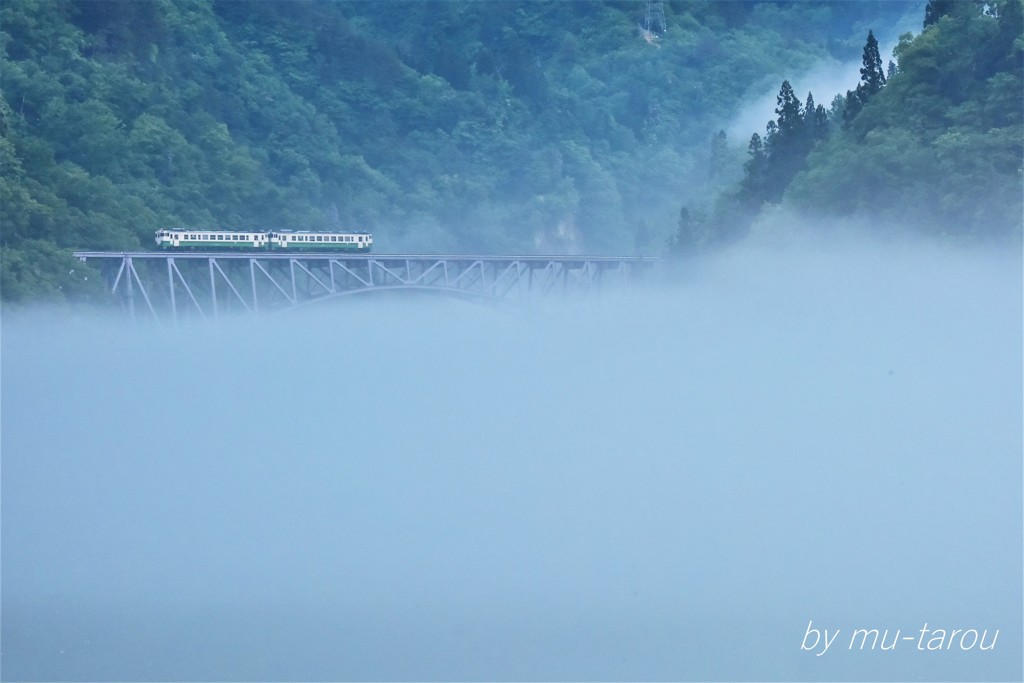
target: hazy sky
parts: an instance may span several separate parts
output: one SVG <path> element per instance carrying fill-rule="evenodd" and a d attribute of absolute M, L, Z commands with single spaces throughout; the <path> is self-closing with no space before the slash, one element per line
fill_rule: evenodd
<path fill-rule="evenodd" d="M 1019 680 L 1021 676 L 1022 310 L 1020 253 L 850 242 L 828 245 L 748 246 L 690 266 L 662 289 L 513 314 L 439 298 L 349 300 L 261 320 L 156 332 L 143 325 L 42 311 L 4 315 L 2 359 L 2 669 L 4 680 L 511 680 Z M 991 650 L 918 651 L 916 638 L 927 628 L 987 630 Z M 895 651 L 849 650 L 855 628 L 902 629 Z M 838 633 L 829 651 L 807 650 L 809 624 Z"/>

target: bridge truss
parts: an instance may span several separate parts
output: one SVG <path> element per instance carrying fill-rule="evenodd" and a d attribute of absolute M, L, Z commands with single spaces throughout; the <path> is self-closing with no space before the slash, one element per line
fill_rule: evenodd
<path fill-rule="evenodd" d="M 194 314 L 207 319 L 227 314 L 258 314 L 305 305 L 324 299 L 385 290 L 421 290 L 480 300 L 529 302 L 556 296 L 585 296 L 597 293 L 604 287 L 627 284 L 649 276 L 661 259 L 650 257 L 359 255 L 250 253 L 76 252 L 77 257 L 98 267 L 106 279 L 108 292 L 134 317 L 140 311 L 159 321 Z"/>

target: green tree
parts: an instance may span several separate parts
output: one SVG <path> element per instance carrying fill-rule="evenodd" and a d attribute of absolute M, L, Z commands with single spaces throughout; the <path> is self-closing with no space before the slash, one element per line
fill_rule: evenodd
<path fill-rule="evenodd" d="M 861 111 L 866 103 L 878 93 L 884 86 L 886 82 L 886 76 L 883 69 L 877 41 L 873 36 L 873 32 L 870 30 L 863 50 L 860 82 L 854 91 L 847 91 L 843 111 L 843 119 L 844 125 L 849 125 Z"/>
<path fill-rule="evenodd" d="M 754 133 L 751 137 L 748 147 L 748 159 L 744 165 L 745 175 L 741 184 L 740 196 L 744 199 L 746 204 L 753 206 L 758 206 L 768 198 L 768 156 L 760 135 Z"/>
<path fill-rule="evenodd" d="M 886 76 L 884 72 L 877 42 L 871 30 L 869 30 L 862 58 L 863 65 L 860 71 L 865 102 L 879 92 L 886 83 Z"/>

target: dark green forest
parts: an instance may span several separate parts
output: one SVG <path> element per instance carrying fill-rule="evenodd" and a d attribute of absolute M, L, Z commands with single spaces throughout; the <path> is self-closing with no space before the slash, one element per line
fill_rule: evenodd
<path fill-rule="evenodd" d="M 437 1 L 5 0 L 0 10 L 0 293 L 6 302 L 94 296 L 98 279 L 70 255 L 73 249 L 149 249 L 158 227 L 344 228 L 372 231 L 378 251 L 437 252 L 655 254 L 696 250 L 739 239 L 768 207 L 789 206 L 822 215 L 898 223 L 946 239 L 1020 236 L 1022 217 L 1022 0 L 987 2 L 729 2 L 665 0 L 662 21 L 647 26 L 645 1 Z M 780 89 L 778 116 L 757 140 L 728 140 L 722 131 L 754 95 L 824 61 L 869 61 L 866 37 L 911 19 L 916 33 L 901 37 L 895 58 L 884 53 L 847 92 L 797 93 Z"/>

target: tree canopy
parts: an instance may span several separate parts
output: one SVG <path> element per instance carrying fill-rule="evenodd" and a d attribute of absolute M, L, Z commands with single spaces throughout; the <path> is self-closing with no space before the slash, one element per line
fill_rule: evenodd
<path fill-rule="evenodd" d="M 1022 0 L 1002 0 L 990 3 L 932 2 L 928 5 L 921 35 L 902 35 L 886 77 L 876 39 L 869 29 L 863 51 L 860 83 L 833 102 L 831 123 L 825 110 L 809 96 L 802 115 L 788 81 L 784 81 L 778 95 L 777 119 L 768 122 L 765 136 L 752 135 L 743 177 L 736 190 L 722 194 L 700 230 L 688 225 L 687 232 L 712 232 L 703 244 L 720 244 L 743 234 L 765 205 L 784 205 L 817 216 L 823 226 L 832 218 L 857 217 L 883 231 L 909 230 L 947 240 L 1010 240 L 1019 245 L 1024 233 L 1024 7 Z"/>

